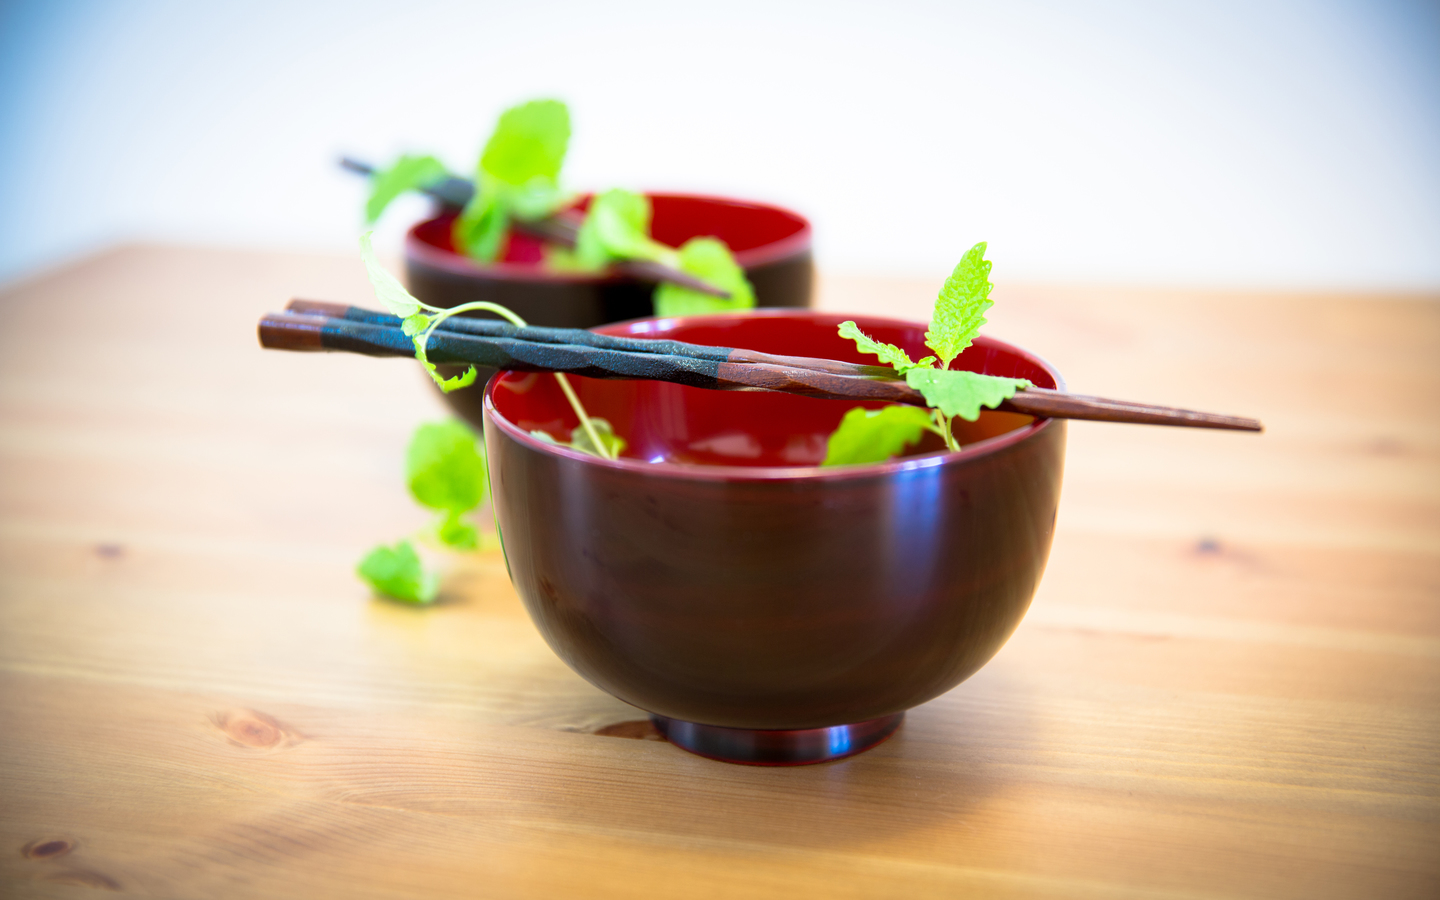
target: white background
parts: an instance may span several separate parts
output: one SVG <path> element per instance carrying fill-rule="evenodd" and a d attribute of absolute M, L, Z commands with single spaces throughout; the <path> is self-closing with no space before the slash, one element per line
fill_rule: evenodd
<path fill-rule="evenodd" d="M 989 240 L 998 280 L 1320 288 L 1440 288 L 1440 4 L 1433 2 L 895 2 L 882 4 L 765 2 L 281 3 L 132 2 L 6 2 L 0 9 L 0 279 L 14 278 L 118 240 L 144 239 L 353 253 L 364 187 L 333 164 L 343 150 L 385 161 L 401 150 L 430 150 L 467 173 L 499 109 L 526 98 L 555 95 L 570 102 L 576 127 L 565 177 L 577 189 L 617 185 L 724 192 L 791 205 L 814 219 L 820 263 L 831 271 L 942 276 L 971 242 Z M 386 216 L 379 243 L 396 248 L 405 223 L 425 207 L 418 199 Z"/>

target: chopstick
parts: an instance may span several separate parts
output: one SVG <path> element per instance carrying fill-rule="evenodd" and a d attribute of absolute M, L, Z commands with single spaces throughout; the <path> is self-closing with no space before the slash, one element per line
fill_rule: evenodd
<path fill-rule="evenodd" d="M 657 380 L 709 389 L 776 391 L 820 398 L 895 402 L 926 407 L 924 396 L 884 368 L 809 357 L 778 356 L 739 349 L 601 335 L 577 330 L 526 326 L 457 317 L 446 320 L 431 336 L 426 350 L 431 362 L 469 364 L 510 370 L 560 372 L 594 377 Z M 342 351 L 377 356 L 414 356 L 414 342 L 398 327 L 399 320 L 386 314 L 315 301 L 292 301 L 290 312 L 267 314 L 259 323 L 260 344 L 265 348 L 298 351 Z M 1034 387 L 1019 391 L 998 409 L 1042 417 L 1253 431 L 1262 431 L 1261 423 L 1254 419 L 1090 397 Z"/>
<path fill-rule="evenodd" d="M 730 293 L 681 270 L 655 262 L 644 260 L 620 260 L 612 263 L 613 269 L 641 281 L 672 283 L 682 287 L 722 299 L 730 299 Z M 512 227 L 547 242 L 573 249 L 576 244 L 579 225 L 575 217 L 561 213 L 531 222 L 512 220 Z M 463 208 L 473 196 L 475 189 L 472 182 L 452 176 L 424 186 L 420 190 L 448 207 Z M 341 157 L 340 164 L 344 169 L 368 176 L 373 175 L 377 169 L 367 163 L 348 157 Z"/>

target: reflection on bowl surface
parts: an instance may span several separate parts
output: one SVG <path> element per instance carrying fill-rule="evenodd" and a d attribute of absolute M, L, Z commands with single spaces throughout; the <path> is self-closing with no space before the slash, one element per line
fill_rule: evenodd
<path fill-rule="evenodd" d="M 551 376 L 502 372 L 485 390 L 485 430 L 496 508 L 511 576 L 530 614 L 553 649 L 582 676 L 621 699 L 669 720 L 734 729 L 817 729 L 882 719 L 934 698 L 975 672 L 996 653 L 1023 617 L 1041 575 L 1051 541 L 1063 465 L 1064 422 L 993 412 L 956 430 L 965 450 L 952 455 L 922 446 L 918 454 L 875 465 L 818 469 L 826 436 L 854 403 L 766 393 L 715 392 L 655 382 L 572 379 L 589 413 L 609 419 L 629 444 L 621 461 L 604 461 L 539 441 L 527 433 L 537 428 L 563 438 L 577 422 Z M 835 334 L 842 315 L 776 310 L 758 314 L 634 322 L 602 330 L 780 353 L 873 362 Z M 1028 378 L 1041 387 L 1061 387 L 1058 374 L 1039 358 L 999 341 L 980 338 L 955 367 Z M 861 317 L 866 332 L 922 356 L 924 325 Z"/>

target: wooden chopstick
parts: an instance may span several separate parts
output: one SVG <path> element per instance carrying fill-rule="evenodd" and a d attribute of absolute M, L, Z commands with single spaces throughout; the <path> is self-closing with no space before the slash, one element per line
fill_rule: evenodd
<path fill-rule="evenodd" d="M 894 370 L 818 358 L 771 355 L 739 349 L 597 334 L 582 330 L 513 325 L 493 320 L 451 317 L 430 338 L 426 353 L 433 362 L 468 364 L 515 370 L 563 372 L 599 378 L 633 378 L 664 381 L 708 389 L 777 391 L 821 398 L 880 401 L 927 407 L 922 394 L 894 377 Z M 380 356 L 413 356 L 413 341 L 400 330 L 398 319 L 387 314 L 318 301 L 294 300 L 289 311 L 263 317 L 259 327 L 260 343 L 266 348 L 305 351 L 334 350 Z M 1259 420 L 1099 398 L 1034 387 L 1018 392 L 998 409 L 1042 417 L 1249 431 L 1263 431 Z"/>
<path fill-rule="evenodd" d="M 611 264 L 613 269 L 641 281 L 652 282 L 669 282 L 688 289 L 722 299 L 729 299 L 731 294 L 679 269 L 659 263 L 643 260 L 620 260 Z M 512 220 L 512 227 L 547 242 L 573 249 L 576 244 L 579 224 L 573 217 L 561 213 L 535 221 Z M 424 186 L 420 190 L 448 207 L 463 208 L 474 195 L 474 183 L 452 176 Z M 368 176 L 376 172 L 373 166 L 349 157 L 341 157 L 340 164 L 344 169 Z"/>

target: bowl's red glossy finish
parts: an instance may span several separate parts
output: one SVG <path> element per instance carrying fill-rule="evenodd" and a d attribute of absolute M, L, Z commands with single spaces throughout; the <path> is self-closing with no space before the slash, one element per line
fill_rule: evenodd
<path fill-rule="evenodd" d="M 717 392 L 651 382 L 572 379 L 589 413 L 609 419 L 629 443 L 620 461 L 605 461 L 534 439 L 532 428 L 564 437 L 577 423 L 552 376 L 504 372 L 485 389 L 485 429 L 496 512 L 513 581 L 536 624 L 557 654 L 590 681 L 629 703 L 671 720 L 732 729 L 816 729 L 881 720 L 938 696 L 975 672 L 997 652 L 1025 614 L 1049 553 L 1061 481 L 1065 422 L 986 411 L 978 423 L 960 423 L 961 453 L 926 452 L 880 464 L 819 469 L 825 438 L 853 403 L 776 394 Z M 602 330 L 872 363 L 835 334 L 842 315 L 777 310 L 748 315 L 638 321 Z M 1062 386 L 1057 372 L 1029 352 L 982 337 L 956 362 L 957 367 L 1027 378 L 1042 387 Z M 857 316 L 866 332 L 922 356 L 924 325 Z"/>
<path fill-rule="evenodd" d="M 407 283 L 411 292 L 424 303 L 444 308 L 481 300 L 506 306 L 532 325 L 585 328 L 652 315 L 653 284 L 609 273 L 555 273 L 541 266 L 543 244 L 535 238 L 512 232 L 503 260 L 484 267 L 455 252 L 452 240 L 453 213 L 420 222 L 411 229 L 406 242 Z M 653 208 L 652 235 L 660 242 L 676 247 L 695 236 L 714 236 L 726 241 L 754 288 L 758 307 L 809 307 L 813 290 L 811 227 L 804 217 L 779 207 L 733 199 L 695 195 L 648 193 Z M 457 413 L 477 426 L 481 426 L 480 391 L 447 395 L 446 400 Z M 488 369 L 482 371 L 481 384 L 494 373 Z M 575 205 L 580 210 L 588 206 L 588 196 Z M 447 374 L 458 374 L 464 369 L 447 367 Z"/>

